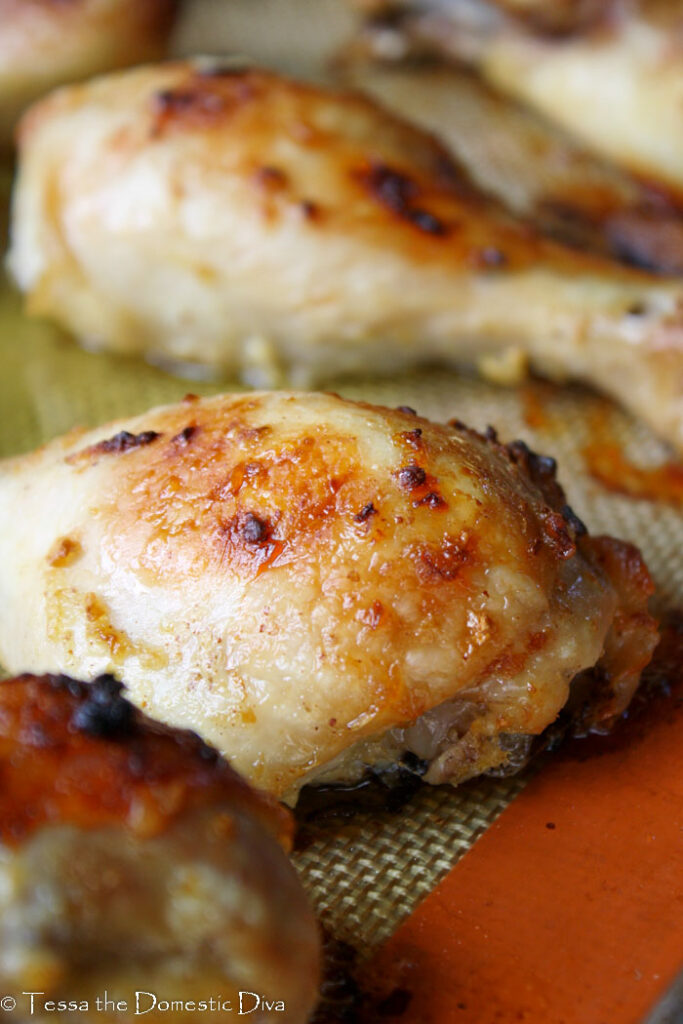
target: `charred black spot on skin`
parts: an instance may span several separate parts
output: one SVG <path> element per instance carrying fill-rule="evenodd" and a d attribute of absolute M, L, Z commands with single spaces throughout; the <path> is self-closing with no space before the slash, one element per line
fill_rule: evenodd
<path fill-rule="evenodd" d="M 188 89 L 173 89 L 163 90 L 155 94 L 153 102 L 154 113 L 161 119 L 171 118 L 185 115 L 189 112 L 201 112 L 207 114 L 214 114 L 222 112 L 224 108 L 224 99 L 216 93 L 187 88 Z"/>
<path fill-rule="evenodd" d="M 74 729 L 97 738 L 110 738 L 128 735 L 135 729 L 135 709 L 123 695 L 123 685 L 111 675 L 103 675 L 94 680 L 89 686 L 83 688 L 84 702 L 79 705 L 72 716 L 71 723 Z"/>
<path fill-rule="evenodd" d="M 532 475 L 542 477 L 555 478 L 557 469 L 557 463 L 554 457 L 539 454 L 530 449 L 528 445 L 521 439 L 508 444 L 507 448 L 514 461 L 529 468 Z M 497 440 L 495 430 L 490 438 Z"/>
<path fill-rule="evenodd" d="M 186 427 L 172 438 L 172 443 L 181 446 L 187 446 L 197 433 L 199 428 L 195 425 L 190 425 Z"/>
<path fill-rule="evenodd" d="M 304 220 L 308 222 L 314 222 L 319 220 L 321 216 L 321 209 L 319 204 L 311 200 L 302 200 L 298 205 L 299 209 Z"/>
<path fill-rule="evenodd" d="M 628 203 L 609 210 L 599 225 L 609 255 L 631 266 L 662 275 L 680 274 L 683 269 L 683 227 L 680 200 L 645 184 L 645 194 L 641 196 L 636 204 Z M 635 302 L 633 310 L 626 310 L 628 315 L 641 316 L 647 312 L 646 304 Z"/>
<path fill-rule="evenodd" d="M 423 468 L 415 464 L 411 464 L 401 468 L 398 472 L 398 480 L 401 487 L 407 490 L 412 490 L 416 489 L 424 484 L 426 480 L 426 473 Z"/>
<path fill-rule="evenodd" d="M 153 137 L 160 135 L 167 127 L 174 126 L 205 128 L 221 121 L 228 111 L 252 99 L 255 93 L 254 83 L 246 70 L 228 74 L 205 73 L 199 70 L 192 74 L 184 85 L 161 90 L 153 94 L 151 108 L 153 117 L 151 131 Z"/>
<path fill-rule="evenodd" d="M 680 214 L 672 209 L 663 217 L 655 217 L 630 208 L 624 211 L 619 210 L 614 214 L 605 218 L 597 242 L 603 242 L 607 255 L 628 266 L 662 275 L 680 274 L 683 269 L 683 260 L 681 256 L 681 233 Z M 632 315 L 642 315 L 643 311 Z"/>
<path fill-rule="evenodd" d="M 363 507 L 354 517 L 354 521 L 358 523 L 363 523 L 369 520 L 373 516 L 378 514 L 377 510 L 372 502 L 370 502 Z"/>
<path fill-rule="evenodd" d="M 588 533 L 585 525 L 566 502 L 564 491 L 556 479 L 557 463 L 553 457 L 537 454 L 523 441 L 517 440 L 505 446 L 500 446 L 500 450 L 505 453 L 512 463 L 520 468 L 534 485 L 538 487 L 549 505 L 541 514 L 544 532 L 555 548 L 560 558 L 567 559 L 573 556 L 577 549 L 577 540 Z M 536 543 L 532 548 L 532 553 L 536 554 L 540 549 Z"/>
<path fill-rule="evenodd" d="M 448 227 L 434 215 L 428 211 L 421 209 L 415 209 L 410 211 L 409 218 L 412 223 L 423 232 L 435 236 L 444 236 L 448 234 Z"/>
<path fill-rule="evenodd" d="M 425 234 L 440 237 L 447 235 L 449 231 L 448 226 L 436 216 L 423 208 L 414 205 L 420 194 L 420 189 L 417 183 L 407 175 L 382 163 L 376 162 L 358 175 L 360 179 L 374 198 L 381 204 Z"/>
<path fill-rule="evenodd" d="M 478 266 L 485 269 L 494 269 L 504 267 L 507 263 L 507 257 L 505 253 L 496 247 L 489 246 L 481 249 L 476 252 L 475 260 Z"/>
<path fill-rule="evenodd" d="M 434 216 L 422 210 L 416 210 L 409 213 L 407 219 L 424 233 L 439 237 L 443 237 L 447 235 L 449 230 L 445 224 Z"/>
<path fill-rule="evenodd" d="M 448 421 L 447 425 L 457 430 L 462 431 L 468 431 L 469 429 L 465 423 L 461 420 L 457 418 L 453 418 Z"/>
<path fill-rule="evenodd" d="M 289 180 L 287 174 L 281 169 L 274 166 L 267 165 L 257 168 L 254 177 L 256 183 L 268 189 L 277 190 L 284 188 L 288 185 Z"/>
<path fill-rule="evenodd" d="M 429 766 L 429 762 L 410 751 L 405 751 L 401 757 L 400 762 L 400 766 L 411 775 L 414 775 L 421 778 L 425 775 Z"/>
<path fill-rule="evenodd" d="M 241 528 L 241 534 L 243 539 L 250 544 L 259 544 L 264 543 L 268 539 L 270 531 L 269 524 L 252 513 L 247 513 Z"/>
<path fill-rule="evenodd" d="M 435 491 L 431 491 L 414 503 L 416 507 L 421 506 L 426 506 L 433 509 L 447 508 L 447 504 L 443 497 Z"/>
<path fill-rule="evenodd" d="M 416 416 L 418 415 L 415 409 L 411 407 L 406 405 L 398 406 L 396 410 L 407 415 Z"/>
<path fill-rule="evenodd" d="M 115 435 L 111 438 L 96 444 L 86 451 L 88 451 L 93 454 L 117 454 L 124 453 L 137 448 L 146 446 L 154 442 L 162 435 L 154 431 L 146 431 L 136 435 L 124 430 Z"/>
<path fill-rule="evenodd" d="M 575 537 L 578 538 L 587 535 L 588 529 L 580 518 L 574 512 L 570 505 L 565 504 L 561 510 L 561 514 L 573 532 Z"/>
<path fill-rule="evenodd" d="M 379 201 L 396 212 L 403 214 L 408 209 L 411 202 L 419 193 L 418 187 L 414 181 L 406 175 L 380 163 L 376 163 L 371 166 L 366 178 L 368 186 Z"/>
<path fill-rule="evenodd" d="M 552 505 L 557 508 L 562 508 L 566 503 L 563 490 L 556 480 L 557 462 L 553 457 L 539 454 L 530 449 L 528 445 L 522 440 L 517 440 L 505 445 L 499 445 L 499 450 L 506 455 L 510 462 L 518 467 L 544 494 Z"/>

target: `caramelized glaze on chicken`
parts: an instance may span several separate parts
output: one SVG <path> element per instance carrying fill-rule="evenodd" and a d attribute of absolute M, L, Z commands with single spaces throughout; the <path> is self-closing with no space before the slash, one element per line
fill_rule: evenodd
<path fill-rule="evenodd" d="M 0 467 L 0 659 L 12 669 L 27 662 L 52 671 L 118 672 L 138 705 L 167 723 L 190 726 L 228 755 L 233 765 L 261 787 L 292 802 L 307 782 L 355 782 L 369 765 L 380 770 L 410 755 L 430 782 L 457 782 L 486 770 L 507 771 L 523 764 L 533 738 L 553 722 L 569 700 L 583 727 L 606 727 L 627 705 L 657 638 L 646 608 L 652 584 L 636 550 L 615 540 L 587 537 L 554 478 L 554 461 L 533 455 L 522 443 L 506 446 L 457 424 L 438 426 L 408 410 L 392 411 L 323 394 L 264 393 L 188 401 L 86 433 L 77 432 Z"/>
<path fill-rule="evenodd" d="M 683 60 L 683 3 L 679 0 L 597 0 L 545 2 L 538 0 L 361 0 L 360 5 L 376 17 L 369 34 L 377 56 L 390 59 L 437 54 L 473 65 L 491 83 L 547 115 L 596 150 L 648 180 L 670 188 L 680 196 L 683 186 Z"/>
<path fill-rule="evenodd" d="M 431 138 L 359 96 L 327 92 L 264 73 L 178 63 L 119 74 L 62 90 L 34 108 L 21 127 L 21 167 L 15 199 L 11 267 L 33 313 L 54 317 L 90 345 L 143 354 L 156 361 L 196 364 L 243 376 L 250 384 L 271 386 L 286 377 L 298 384 L 358 369 L 389 371 L 425 360 L 475 364 L 495 379 L 519 379 L 529 366 L 552 377 L 586 379 L 619 399 L 677 444 L 683 445 L 683 285 L 678 279 L 658 279 L 548 241 L 477 193 L 444 150 Z"/>
<path fill-rule="evenodd" d="M 683 274 L 683 204 L 596 156 L 546 119 L 496 92 L 468 70 L 455 66 L 405 65 L 371 62 L 357 45 L 344 65 L 345 79 L 380 100 L 387 107 L 437 135 L 480 189 L 498 198 L 509 210 L 533 223 L 538 230 L 574 247 L 663 274 Z"/>
<path fill-rule="evenodd" d="M 175 6 L 175 0 L 0 0 L 0 142 L 7 141 L 18 116 L 24 108 L 56 86 L 101 72 L 138 63 L 161 56 Z"/>
<path fill-rule="evenodd" d="M 286 1004 L 278 1019 L 304 1024 L 315 1001 L 319 957 L 317 927 L 295 875 L 278 844 L 289 847 L 292 829 L 287 813 L 271 799 L 250 789 L 213 750 L 193 735 L 150 722 L 122 696 L 120 684 L 107 675 L 88 685 L 62 676 L 24 676 L 0 684 L 0 985 L 11 992 L 40 992 L 32 1017 L 43 1022 L 42 1001 L 58 996 L 90 1004 L 81 1020 L 120 1020 L 120 1015 L 96 1012 L 95 999 L 104 992 L 134 1008 L 134 991 L 154 992 L 161 999 L 199 1000 L 220 994 L 238 1007 L 240 990 Z M 194 1020 L 192 1013 L 175 1012 L 173 1020 Z M 270 1013 L 254 1012 L 251 1020 L 272 1020 Z"/>

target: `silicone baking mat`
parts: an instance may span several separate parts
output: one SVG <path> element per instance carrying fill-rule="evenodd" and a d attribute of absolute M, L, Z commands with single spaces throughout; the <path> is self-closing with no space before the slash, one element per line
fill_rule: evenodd
<path fill-rule="evenodd" d="M 661 609 L 682 603 L 683 595 L 683 518 L 680 503 L 629 498 L 605 489 L 587 470 L 586 449 L 605 438 L 637 466 L 654 467 L 671 455 L 649 431 L 601 398 L 579 388 L 560 389 L 537 383 L 519 391 L 498 388 L 439 368 L 385 379 L 331 379 L 325 386 L 344 395 L 390 405 L 408 404 L 437 421 L 457 417 L 480 429 L 493 422 L 504 440 L 522 436 L 534 447 L 557 457 L 569 500 L 593 532 L 607 532 L 635 541 L 642 549 L 658 585 L 657 605 Z M 322 918 L 335 934 L 367 953 L 385 939 L 483 832 L 524 785 L 525 776 L 509 780 L 483 779 L 456 790 L 423 788 L 400 810 L 357 814 L 345 821 L 307 821 L 302 846 L 294 858 Z M 235 381 L 202 382 L 177 379 L 141 362 L 87 353 L 52 326 L 24 319 L 19 298 L 4 281 L 0 288 L 0 457 L 26 451 L 75 425 L 92 425 L 179 399 L 189 390 L 203 394 L 239 388 Z M 243 54 L 265 65 L 308 76 L 324 76 L 327 63 L 354 27 L 342 0 L 196 0 L 185 9 L 174 44 L 177 53 L 222 52 Z M 3 172 L 3 211 L 6 205 L 10 169 Z"/>

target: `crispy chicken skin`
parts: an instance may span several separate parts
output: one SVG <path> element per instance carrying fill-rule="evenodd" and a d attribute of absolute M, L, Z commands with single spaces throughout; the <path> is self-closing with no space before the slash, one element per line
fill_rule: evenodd
<path fill-rule="evenodd" d="M 683 3 L 679 0 L 596 0 L 550 3 L 520 0 L 361 0 L 360 6 L 377 18 L 369 30 L 377 55 L 387 58 L 436 54 L 471 64 L 491 83 L 549 116 L 597 151 L 651 181 L 672 189 L 680 196 L 683 186 Z"/>
<path fill-rule="evenodd" d="M 288 848 L 292 837 L 289 816 L 273 799 L 251 790 L 218 755 L 195 735 L 150 722 L 122 696 L 120 683 L 106 675 L 87 685 L 62 676 L 23 676 L 0 684 L 0 986 L 13 992 L 40 991 L 44 1000 L 57 996 L 90 1002 L 91 1012 L 78 1015 L 78 1020 L 121 1020 L 119 1016 L 95 1012 L 95 997 L 105 992 L 132 1005 L 135 990 L 155 993 L 160 999 L 198 1000 L 220 993 L 238 1009 L 240 991 L 251 992 L 287 1006 L 277 1019 L 304 1024 L 317 998 L 319 943 L 316 924 L 294 872 L 278 843 Z M 254 1012 L 250 1020 L 272 1020 L 272 1014 Z M 196 1014 L 176 1012 L 173 1020 L 192 1020 Z M 50 1020 L 50 1014 L 33 1013 L 31 1019 Z"/>
<path fill-rule="evenodd" d="M 652 584 L 636 550 L 609 538 L 588 538 L 554 478 L 554 460 L 534 456 L 521 442 L 508 447 L 459 425 L 437 426 L 407 410 L 392 411 L 327 395 L 272 392 L 189 400 L 87 433 L 77 432 L 0 466 L 0 660 L 12 670 L 23 664 L 90 675 L 113 670 L 124 679 L 136 704 L 169 724 L 190 726 L 225 753 L 247 779 L 291 802 L 305 782 L 355 782 L 367 768 L 394 766 L 407 752 L 431 782 L 457 782 L 483 771 L 515 768 L 527 755 L 531 739 L 553 722 L 569 698 L 572 679 L 594 668 L 594 685 L 581 684 L 582 705 L 574 710 L 585 728 L 605 726 L 627 706 L 657 636 L 646 607 Z"/>
<path fill-rule="evenodd" d="M 578 145 L 573 138 L 544 118 L 497 92 L 468 70 L 454 65 L 408 64 L 368 61 L 364 46 L 353 45 L 342 66 L 345 80 L 380 100 L 384 105 L 437 135 L 480 189 L 498 198 L 509 210 L 528 220 L 542 232 L 581 249 L 664 274 L 683 274 L 683 205 Z"/>
<path fill-rule="evenodd" d="M 167 35 L 172 23 L 175 0 L 0 0 L 0 143 L 9 141 L 14 126 L 23 109 L 54 87 L 101 72 L 131 65 L 162 56 Z"/>
<path fill-rule="evenodd" d="M 479 194 L 435 140 L 361 97 L 297 84 L 263 72 L 202 68 L 184 62 L 126 72 L 58 91 L 30 111 L 21 128 L 21 168 L 15 196 L 10 266 L 32 313 L 54 317 L 90 345 L 143 354 L 154 360 L 239 371 L 251 386 L 274 386 L 284 377 L 297 385 L 357 369 L 388 371 L 426 360 L 476 364 L 495 379 L 518 380 L 528 366 L 554 377 L 588 380 L 629 406 L 675 443 L 683 447 L 683 282 L 650 276 L 549 241 Z"/>

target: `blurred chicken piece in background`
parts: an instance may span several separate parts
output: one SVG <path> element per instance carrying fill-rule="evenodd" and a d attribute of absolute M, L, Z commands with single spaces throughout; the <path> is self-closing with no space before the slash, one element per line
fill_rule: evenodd
<path fill-rule="evenodd" d="M 0 145 L 10 143 L 14 126 L 23 109 L 56 86 L 85 78 L 98 73 L 163 57 L 178 0 L 70 0 L 66 3 L 55 0 L 0 0 Z"/>
<path fill-rule="evenodd" d="M 354 6 L 366 12 L 369 18 L 364 35 L 370 49 L 379 59 L 400 60 L 410 57 L 437 57 L 470 66 L 492 85 L 548 117 L 595 151 L 647 181 L 679 194 L 683 189 L 683 61 L 683 3 L 679 0 L 614 0 L 610 3 L 525 0 L 351 0 Z"/>

